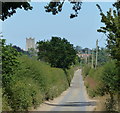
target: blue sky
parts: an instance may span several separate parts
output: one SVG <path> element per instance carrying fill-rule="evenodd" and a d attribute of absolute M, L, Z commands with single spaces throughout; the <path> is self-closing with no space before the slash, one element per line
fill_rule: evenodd
<path fill-rule="evenodd" d="M 98 33 L 97 30 L 100 27 L 104 25 L 100 22 L 101 18 L 99 14 L 99 10 L 97 9 L 96 4 L 95 2 L 85 2 L 82 4 L 82 8 L 79 12 L 79 14 L 77 18 L 71 19 L 69 17 L 72 11 L 72 5 L 68 3 L 65 3 L 63 7 L 63 11 L 57 15 L 55 16 L 49 13 L 46 13 L 44 7 L 47 3 L 39 2 L 35 2 L 30 4 L 34 7 L 32 11 L 17 10 L 17 13 L 15 14 L 11 17 L 4 21 L 4 22 L 0 22 L 0 27 L 1 23 L 2 23 L 2 28 L 1 26 L 0 28 L 0 32 L 2 30 L 4 38 L 8 39 L 7 40 L 7 43 L 11 43 L 20 47 L 24 49 L 25 49 L 25 39 L 31 37 L 35 38 L 36 41 L 49 39 L 53 36 L 57 36 L 60 37 L 65 38 L 73 44 L 74 44 L 74 46 L 78 45 L 84 48 L 86 47 L 91 48 L 95 48 L 95 43 L 97 39 L 101 41 L 99 41 L 99 46 L 101 47 L 105 47 L 106 38 L 102 33 Z M 109 8 L 113 8 L 113 7 L 111 2 L 103 2 L 98 3 L 100 4 L 104 12 L 106 12 Z"/>

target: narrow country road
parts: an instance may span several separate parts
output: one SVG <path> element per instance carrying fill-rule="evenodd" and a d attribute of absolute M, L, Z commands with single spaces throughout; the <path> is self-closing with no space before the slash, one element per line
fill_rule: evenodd
<path fill-rule="evenodd" d="M 93 106 L 91 107 L 95 106 L 95 102 L 93 101 L 88 101 L 87 96 L 86 98 L 87 93 L 86 95 L 86 90 L 84 84 L 83 79 L 81 75 L 81 71 L 80 69 L 76 71 L 74 75 L 73 79 L 71 83 L 71 86 L 63 96 L 62 94 L 56 102 L 52 101 L 54 102 L 46 102 L 44 103 L 46 107 L 45 106 L 46 110 L 50 107 L 51 108 L 47 110 L 49 111 L 88 111 L 87 107 L 89 106 Z M 41 110 L 44 111 L 44 109 Z"/>

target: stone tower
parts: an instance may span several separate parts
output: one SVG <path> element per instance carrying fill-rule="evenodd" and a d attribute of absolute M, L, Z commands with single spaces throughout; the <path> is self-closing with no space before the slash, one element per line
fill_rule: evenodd
<path fill-rule="evenodd" d="M 35 39 L 33 38 L 26 38 L 26 50 L 27 52 L 30 48 L 34 48 L 35 50 Z"/>

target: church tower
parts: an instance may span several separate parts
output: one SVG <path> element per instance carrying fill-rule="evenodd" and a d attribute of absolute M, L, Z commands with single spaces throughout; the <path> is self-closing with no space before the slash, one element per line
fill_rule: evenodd
<path fill-rule="evenodd" d="M 34 48 L 35 50 L 35 39 L 33 38 L 26 38 L 26 50 L 27 52 L 30 48 Z"/>

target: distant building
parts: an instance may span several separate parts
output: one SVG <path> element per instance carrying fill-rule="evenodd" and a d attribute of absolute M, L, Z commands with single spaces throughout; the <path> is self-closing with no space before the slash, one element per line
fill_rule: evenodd
<path fill-rule="evenodd" d="M 35 45 L 35 39 L 33 38 L 26 38 L 26 51 L 27 51 L 32 48 L 35 49 L 36 48 Z"/>
<path fill-rule="evenodd" d="M 79 53 L 76 55 L 82 59 L 84 59 L 87 64 L 88 62 L 88 60 L 91 55 L 92 54 L 81 54 Z"/>
<path fill-rule="evenodd" d="M 83 58 L 87 58 L 91 56 L 91 54 L 76 54 L 80 57 Z"/>

